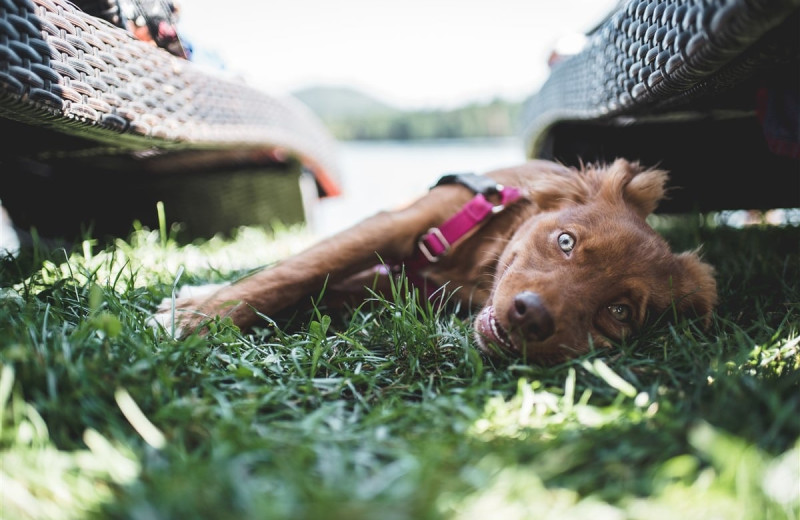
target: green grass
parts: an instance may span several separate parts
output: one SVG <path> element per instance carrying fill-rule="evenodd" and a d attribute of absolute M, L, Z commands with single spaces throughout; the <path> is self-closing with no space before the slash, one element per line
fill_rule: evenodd
<path fill-rule="evenodd" d="M 655 326 L 612 352 L 598 351 L 556 367 L 528 366 L 515 359 L 492 360 L 476 352 L 468 322 L 411 298 L 404 283 L 385 299 L 377 297 L 346 317 L 316 313 L 245 335 L 224 320 L 215 323 L 209 336 L 176 341 L 146 325 L 148 316 L 175 285 L 228 280 L 301 249 L 312 238 L 301 229 L 278 230 L 275 235 L 244 228 L 234 238 L 181 247 L 162 233 L 141 230 L 101 250 L 89 241 L 72 253 L 39 251 L 3 263 L 0 278 L 0 518 L 255 519 L 277 518 L 340 519 L 716 519 L 795 519 L 800 517 L 800 228 L 795 226 L 731 229 L 706 218 L 653 220 L 678 250 L 704 245 L 705 258 L 717 266 L 721 303 L 709 331 L 692 322 Z"/>

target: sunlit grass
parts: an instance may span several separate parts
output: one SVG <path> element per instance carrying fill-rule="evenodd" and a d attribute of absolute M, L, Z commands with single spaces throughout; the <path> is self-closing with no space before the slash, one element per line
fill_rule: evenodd
<path fill-rule="evenodd" d="M 114 445 L 93 429 L 87 428 L 81 438 L 86 448 L 66 451 L 58 449 L 50 440 L 47 426 L 34 407 L 12 392 L 14 373 L 10 365 L 4 365 L 0 374 L 0 439 L 3 449 L 0 453 L 0 512 L 3 518 L 77 518 L 99 509 L 103 503 L 113 499 L 112 486 L 130 484 L 139 474 L 139 465 L 134 454 L 126 448 Z"/>
<path fill-rule="evenodd" d="M 717 267 L 722 303 L 708 331 L 693 322 L 654 326 L 613 351 L 597 351 L 557 367 L 543 367 L 480 355 L 473 343 L 469 321 L 418 299 L 406 283 L 397 283 L 391 295 L 373 297 L 352 313 L 336 316 L 319 309 L 244 335 L 226 320 L 213 322 L 210 335 L 177 341 L 146 322 L 157 304 L 177 285 L 227 281 L 298 251 L 314 238 L 301 228 L 266 231 L 243 227 L 235 237 L 181 246 L 162 232 L 142 230 L 102 250 L 89 239 L 71 252 L 54 251 L 3 262 L 0 293 L 0 518 L 338 518 L 425 519 L 429 518 L 710 519 L 792 519 L 800 517 L 800 231 L 794 226 L 733 229 L 701 217 L 690 219 L 654 219 L 677 250 L 703 246 L 704 256 Z"/>

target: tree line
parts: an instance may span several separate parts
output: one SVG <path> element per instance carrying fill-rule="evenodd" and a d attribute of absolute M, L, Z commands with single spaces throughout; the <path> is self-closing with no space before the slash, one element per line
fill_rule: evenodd
<path fill-rule="evenodd" d="M 475 103 L 451 110 L 394 111 L 353 115 L 328 116 L 324 121 L 329 130 L 339 140 L 404 140 L 450 138 L 498 137 L 518 135 L 522 103 L 497 99 L 484 104 Z"/>

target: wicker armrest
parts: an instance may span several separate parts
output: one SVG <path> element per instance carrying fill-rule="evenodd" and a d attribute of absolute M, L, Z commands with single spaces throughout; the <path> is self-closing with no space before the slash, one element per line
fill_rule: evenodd
<path fill-rule="evenodd" d="M 799 205 L 797 158 L 773 153 L 768 149 L 762 127 L 765 96 L 797 98 L 800 73 L 800 0 L 629 0 L 621 3 L 587 37 L 587 44 L 581 52 L 555 63 L 544 86 L 525 105 L 523 120 L 527 154 L 531 157 L 555 159 L 571 164 L 586 161 L 602 161 L 624 156 L 673 170 L 675 182 L 686 189 L 663 207 L 673 210 L 778 207 Z M 735 193 L 736 170 L 746 173 L 753 169 L 775 173 L 762 194 L 753 193 L 750 185 L 740 193 Z M 787 117 L 800 118 L 795 105 L 794 114 Z"/>
<path fill-rule="evenodd" d="M 6 171 L 1 185 L 23 180 L 10 178 L 8 171 L 27 167 L 28 172 L 57 171 L 63 176 L 90 171 L 118 183 L 121 171 L 131 175 L 183 175 L 188 181 L 196 173 L 296 162 L 313 174 L 320 196 L 339 194 L 339 180 L 335 142 L 316 116 L 296 99 L 274 97 L 214 70 L 209 70 L 135 38 L 130 33 L 63 0 L 0 0 L 0 124 L 8 137 L 0 162 Z M 3 204 L 10 207 L 21 194 L 21 190 L 3 191 Z"/>

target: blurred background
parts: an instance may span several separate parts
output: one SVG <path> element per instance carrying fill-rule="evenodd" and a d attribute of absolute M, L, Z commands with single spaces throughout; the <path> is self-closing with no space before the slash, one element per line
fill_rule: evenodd
<path fill-rule="evenodd" d="M 521 162 L 526 158 L 519 134 L 519 116 L 524 101 L 544 83 L 554 52 L 567 54 L 579 50 L 582 36 L 615 7 L 617 0 L 500 0 L 379 2 L 366 0 L 300 0 L 272 2 L 246 1 L 224 4 L 211 0 L 179 0 L 178 30 L 195 63 L 220 71 L 275 96 L 294 96 L 311 109 L 336 138 L 343 195 L 321 199 L 308 216 L 311 228 L 322 236 L 339 230 L 379 210 L 399 206 L 425 191 L 442 174 L 455 171 L 484 171 Z"/>
<path fill-rule="evenodd" d="M 33 3 L 13 0 L 0 13 L 5 28 L 15 26 L 0 60 L 12 76 L 0 85 L 0 129 L 11 141 L 0 161 L 5 180 L 0 186 L 0 252 L 35 243 L 37 236 L 70 242 L 88 235 L 103 239 L 126 235 L 131 229 L 169 225 L 171 235 L 183 242 L 231 232 L 241 226 L 306 223 L 311 232 L 325 237 L 379 211 L 404 205 L 425 192 L 441 175 L 454 172 L 483 172 L 520 163 L 529 155 L 575 164 L 575 160 L 604 161 L 623 156 L 668 169 L 685 197 L 671 197 L 659 209 L 664 212 L 748 210 L 742 223 L 761 222 L 761 210 L 797 207 L 796 125 L 788 114 L 796 114 L 796 14 L 790 4 L 775 3 L 761 10 L 742 0 L 734 6 L 754 22 L 725 24 L 733 4 L 705 4 L 668 11 L 664 2 L 604 0 L 408 0 L 400 4 L 361 0 L 242 1 L 225 4 L 210 0 L 61 0 Z M 51 23 L 81 36 L 90 25 L 102 38 L 65 44 Z M 732 183 L 728 171 L 761 171 L 758 183 Z M 588 33 L 595 39 L 588 52 L 580 52 Z M 114 42 L 112 54 L 96 42 Z"/>

